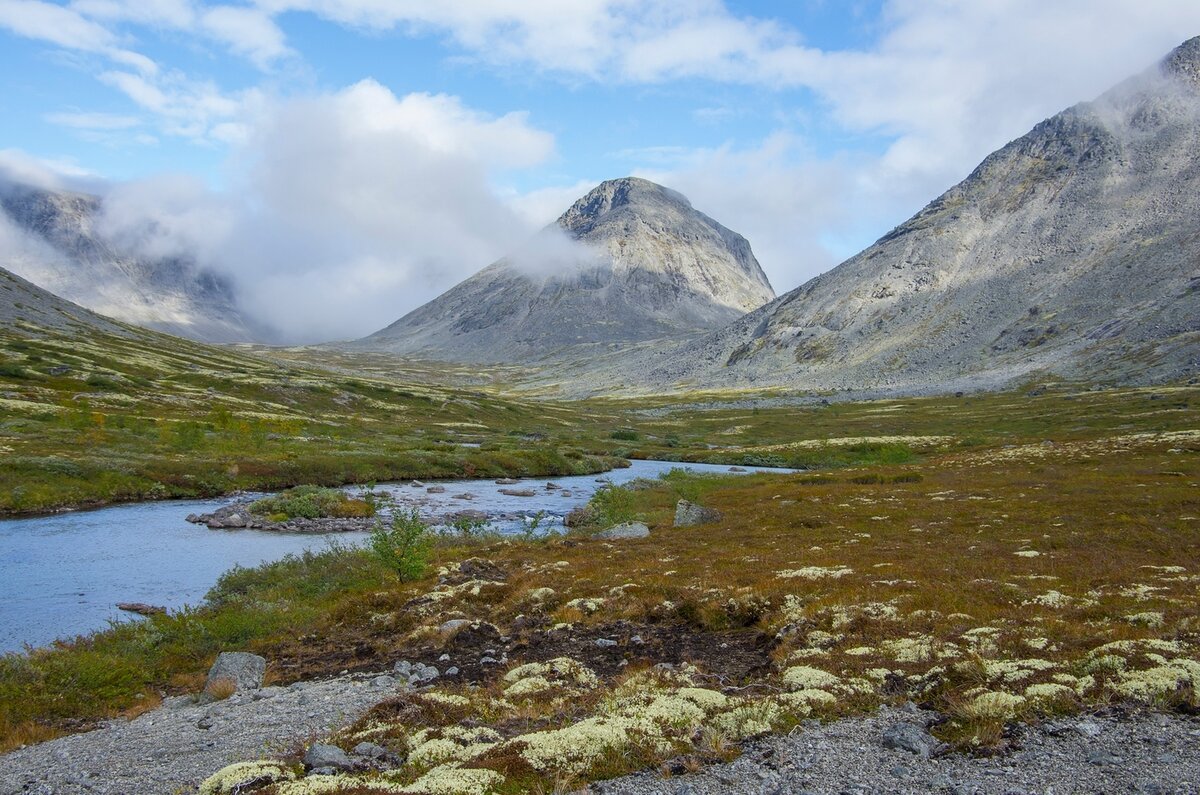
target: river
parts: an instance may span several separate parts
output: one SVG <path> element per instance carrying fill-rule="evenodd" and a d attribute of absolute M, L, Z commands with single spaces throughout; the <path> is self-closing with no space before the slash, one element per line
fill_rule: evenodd
<path fill-rule="evenodd" d="M 232 497 L 216 499 L 135 503 L 38 517 L 0 521 L 0 654 L 104 629 L 111 622 L 138 619 L 115 608 L 116 602 L 142 602 L 174 609 L 199 603 L 221 574 L 236 565 L 253 566 L 308 549 L 322 549 L 334 538 L 340 543 L 361 543 L 367 534 L 294 535 L 245 530 L 219 531 L 186 522 L 187 514 L 208 512 L 234 501 Z M 410 484 L 380 484 L 376 490 L 393 492 L 401 505 L 416 500 L 425 512 L 442 513 L 452 508 L 479 511 L 497 518 L 495 525 L 504 532 L 521 527 L 523 517 L 545 512 L 541 528 L 561 528 L 563 515 L 588 501 L 602 482 L 624 483 L 637 478 L 653 478 L 673 468 L 683 467 L 700 472 L 729 472 L 729 466 L 634 460 L 631 467 L 598 475 L 523 479 L 516 485 L 501 486 L 490 480 L 431 481 L 423 487 Z M 535 491 L 532 498 L 500 494 L 501 488 Z M 431 485 L 443 486 L 446 492 L 431 494 L 425 489 Z M 558 490 L 546 490 L 548 481 L 563 487 Z M 465 493 L 474 496 L 471 500 L 455 498 Z"/>

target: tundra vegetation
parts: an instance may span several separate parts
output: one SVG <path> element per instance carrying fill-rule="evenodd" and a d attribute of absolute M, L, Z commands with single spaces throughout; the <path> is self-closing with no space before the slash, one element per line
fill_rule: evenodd
<path fill-rule="evenodd" d="M 571 437 L 581 456 L 669 456 L 690 460 L 805 465 L 798 474 L 702 477 L 676 471 L 658 480 L 602 490 L 570 533 L 539 538 L 499 537 L 476 528 L 437 534 L 402 516 L 397 561 L 382 547 L 334 548 L 224 575 L 202 605 L 0 661 L 0 736 L 5 748 L 153 707 L 163 696 L 196 691 L 219 650 L 252 650 L 270 659 L 269 681 L 284 683 L 347 670 L 381 670 L 397 660 L 435 662 L 447 652 L 464 673 L 397 696 L 330 740 L 348 749 L 367 739 L 403 759 L 385 770 L 321 779 L 320 792 L 516 792 L 565 786 L 662 763 L 675 770 L 733 756 L 744 738 L 913 699 L 945 716 L 935 733 L 958 748 L 983 754 L 1004 748 L 1007 724 L 1116 704 L 1168 710 L 1200 708 L 1200 570 L 1200 427 L 1196 387 L 1081 392 L 1063 385 L 1015 393 L 796 406 L 743 402 L 741 396 L 603 402 L 530 411 L 521 434 L 535 434 L 539 415 L 573 423 L 546 436 L 550 445 Z M 275 793 L 317 791 L 295 755 L 264 765 L 280 771 Z M 683 497 L 721 511 L 721 521 L 690 528 L 671 527 L 675 503 Z M 607 542 L 591 536 L 613 522 L 646 521 L 651 537 Z M 508 655 L 504 665 L 476 664 L 489 647 Z M 237 770 L 213 778 L 212 791 L 237 784 Z"/>

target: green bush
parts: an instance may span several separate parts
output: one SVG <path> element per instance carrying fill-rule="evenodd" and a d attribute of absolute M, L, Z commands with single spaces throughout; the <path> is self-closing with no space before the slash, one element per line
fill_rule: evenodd
<path fill-rule="evenodd" d="M 397 574 L 402 582 L 420 578 L 425 573 L 433 542 L 433 537 L 428 526 L 421 520 L 415 508 L 410 514 L 397 513 L 392 516 L 390 528 L 379 522 L 371 536 L 369 544 L 372 551 L 386 566 Z"/>
<path fill-rule="evenodd" d="M 611 438 L 616 440 L 631 441 L 636 441 L 640 439 L 640 434 L 632 429 L 619 429 L 611 432 Z"/>
<path fill-rule="evenodd" d="M 25 379 L 29 377 L 28 371 L 23 367 L 14 363 L 0 363 L 0 377 L 8 377 L 12 378 Z"/>
<path fill-rule="evenodd" d="M 279 494 L 263 498 L 249 505 L 253 514 L 268 516 L 274 521 L 283 521 L 293 518 L 345 518 L 368 517 L 375 515 L 374 501 L 351 498 L 341 490 L 308 485 L 291 488 Z"/>

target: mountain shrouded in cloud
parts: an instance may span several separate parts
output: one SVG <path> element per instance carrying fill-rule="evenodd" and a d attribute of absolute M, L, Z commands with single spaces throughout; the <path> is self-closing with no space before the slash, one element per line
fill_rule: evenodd
<path fill-rule="evenodd" d="M 495 117 L 473 110 L 452 96 L 422 94 L 397 97 L 374 81 L 364 81 L 342 91 L 279 103 L 264 109 L 230 163 L 240 171 L 219 193 L 187 175 L 167 175 L 115 184 L 86 181 L 99 197 L 87 197 L 89 222 L 98 236 L 132 259 L 186 261 L 228 288 L 230 301 L 210 306 L 215 323 L 237 303 L 261 326 L 276 330 L 283 341 L 312 342 L 363 335 L 394 319 L 397 305 L 415 306 L 531 236 L 537 227 L 503 201 L 490 182 L 491 172 L 537 163 L 554 153 L 554 137 L 531 126 L 521 113 Z M 90 307 L 133 322 L 155 322 L 145 313 L 130 312 L 121 299 L 134 294 L 87 268 L 75 268 L 71 286 L 26 260 L 10 263 L 11 269 L 50 289 L 57 289 Z M 64 182 L 9 157 L 8 184 Z"/>

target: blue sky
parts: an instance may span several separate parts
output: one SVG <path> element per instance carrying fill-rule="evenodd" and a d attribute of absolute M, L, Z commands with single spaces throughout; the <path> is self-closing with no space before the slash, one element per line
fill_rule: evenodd
<path fill-rule="evenodd" d="M 94 190 L 111 196 L 108 226 L 157 254 L 187 252 L 238 280 L 246 302 L 286 326 L 289 320 L 269 307 L 284 300 L 309 320 L 296 337 L 352 336 L 384 325 L 514 247 L 599 180 L 636 173 L 679 189 L 700 209 L 747 236 L 781 294 L 856 252 L 967 174 L 982 157 L 1047 116 L 1149 66 L 1183 39 L 1200 33 L 1200 3 L 1184 0 L 908 0 L 767 2 L 704 0 L 270 0 L 216 3 L 191 0 L 0 0 L 0 167 L 12 178 Z"/>

